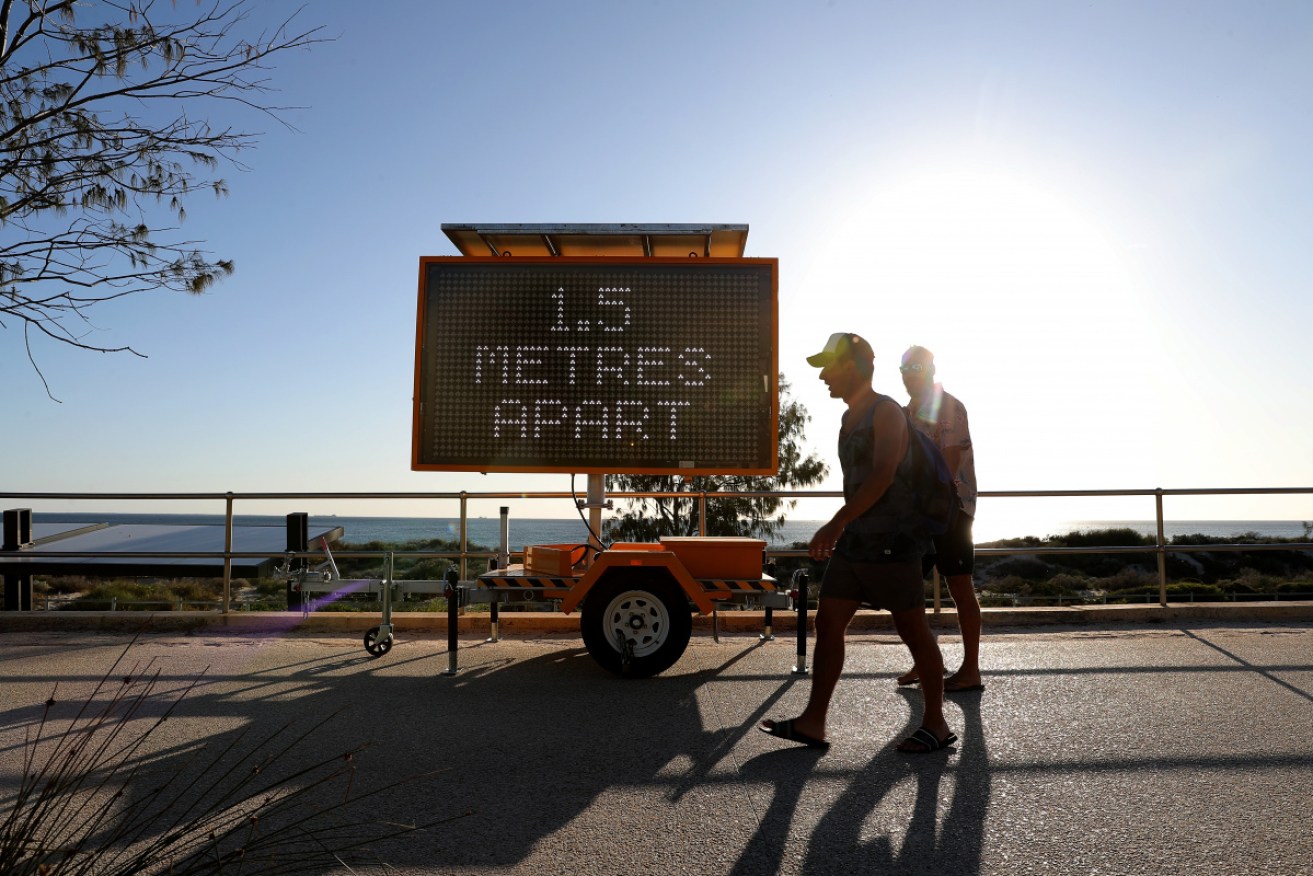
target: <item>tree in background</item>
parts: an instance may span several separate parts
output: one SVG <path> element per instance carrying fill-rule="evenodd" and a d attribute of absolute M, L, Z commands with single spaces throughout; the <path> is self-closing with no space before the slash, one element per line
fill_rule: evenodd
<path fill-rule="evenodd" d="M 215 173 L 222 162 L 240 168 L 236 155 L 254 144 L 257 136 L 211 119 L 218 107 L 254 109 L 276 120 L 283 109 L 262 102 L 271 89 L 263 73 L 273 55 L 319 43 L 318 29 L 292 30 L 290 18 L 272 31 L 244 37 L 249 15 L 246 1 L 159 5 L 152 0 L 0 0 L 0 329 L 21 323 L 28 359 L 44 382 L 32 350 L 32 332 L 87 351 L 139 353 L 128 346 L 110 347 L 92 343 L 88 311 L 98 303 L 159 289 L 199 293 L 233 270 L 233 263 L 198 249 L 199 242 L 179 238 L 177 225 L 185 218 L 184 200 L 200 189 L 224 196 L 228 185 Z"/>
<path fill-rule="evenodd" d="M 627 508 L 606 524 L 605 536 L 611 540 L 652 541 L 662 536 L 690 536 L 699 534 L 698 506 L 701 493 L 713 494 L 731 492 L 768 492 L 809 487 L 820 482 L 827 473 L 827 465 L 813 454 L 803 458 L 801 449 L 805 427 L 811 418 L 806 409 L 789 395 L 789 384 L 781 373 L 779 382 L 780 408 L 778 436 L 780 467 L 777 476 L 714 475 L 685 477 L 676 475 L 649 476 L 621 475 L 608 477 L 608 490 L 622 492 L 687 493 L 687 497 L 626 499 Z M 709 495 L 706 505 L 707 517 L 706 534 L 717 536 L 755 536 L 770 539 L 780 531 L 796 501 L 769 496 L 753 497 L 722 497 Z"/>

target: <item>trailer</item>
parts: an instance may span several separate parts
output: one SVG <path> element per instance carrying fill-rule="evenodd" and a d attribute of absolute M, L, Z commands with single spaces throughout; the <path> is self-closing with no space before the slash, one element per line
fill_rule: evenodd
<path fill-rule="evenodd" d="M 607 475 L 674 476 L 774 476 L 779 472 L 778 258 L 745 256 L 747 224 L 443 223 L 442 229 L 461 255 L 420 257 L 417 296 L 411 468 L 415 471 L 570 474 L 588 475 L 588 501 L 575 503 L 588 516 L 589 544 L 527 546 L 522 564 L 500 563 L 469 586 L 457 583 L 448 588 L 449 611 L 465 604 L 489 603 L 494 640 L 498 605 L 515 600 L 546 602 L 569 614 L 579 611 L 581 635 L 593 659 L 611 672 L 638 677 L 655 675 L 675 664 L 689 643 L 693 613 L 715 617 L 720 606 L 788 608 L 793 602 L 765 568 L 765 542 L 756 539 L 691 537 L 602 545 Z M 455 672 L 455 622 L 448 629 Z"/>
<path fill-rule="evenodd" d="M 765 541 L 746 538 L 663 538 L 657 543 L 616 543 L 601 551 L 590 545 L 530 545 L 525 548 L 525 562 L 482 574 L 466 596 L 468 602 L 498 604 L 528 598 L 556 603 L 566 615 L 579 610 L 581 638 L 593 659 L 609 672 L 630 677 L 650 677 L 676 664 L 690 642 L 693 613 L 712 615 L 725 606 L 774 610 L 792 608 L 791 594 L 766 572 Z"/>
<path fill-rule="evenodd" d="M 796 573 L 788 588 L 772 576 L 762 540 L 732 537 L 670 537 L 655 543 L 614 543 L 602 551 L 589 544 L 526 545 L 523 563 L 503 564 L 470 581 L 461 582 L 454 562 L 442 580 L 395 580 L 392 553 L 386 554 L 384 578 L 342 579 L 326 538 L 321 543 L 326 559 L 317 565 L 297 565 L 290 554 L 278 571 L 299 596 L 301 612 L 307 616 L 322 604 L 349 594 L 377 594 L 381 603 L 381 622 L 363 633 L 364 648 L 373 657 L 386 655 L 394 645 L 393 600 L 401 595 L 444 595 L 448 604 L 449 667 L 444 675 L 458 672 L 458 620 L 460 612 L 472 605 L 489 605 L 489 642 L 499 641 L 499 607 L 505 604 L 546 603 L 567 614 L 579 612 L 581 637 L 592 659 L 609 672 L 631 678 L 647 678 L 669 669 L 681 658 L 691 638 L 693 613 L 713 618 L 713 633 L 719 641 L 718 612 L 726 607 L 765 611 L 761 639 L 773 639 L 772 611 L 779 609 L 798 612 L 798 660 L 793 673 L 806 674 L 805 642 L 807 602 L 805 573 Z"/>

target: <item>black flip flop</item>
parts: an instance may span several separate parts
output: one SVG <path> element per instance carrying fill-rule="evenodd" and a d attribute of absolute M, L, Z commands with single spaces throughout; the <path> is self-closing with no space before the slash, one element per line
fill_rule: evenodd
<path fill-rule="evenodd" d="M 820 739 L 798 730 L 793 725 L 793 718 L 781 721 L 770 721 L 768 725 L 765 721 L 757 728 L 766 734 L 789 741 L 800 743 L 810 748 L 825 751 L 830 747 L 830 742 Z"/>
<path fill-rule="evenodd" d="M 908 754 L 924 754 L 944 749 L 958 742 L 958 737 L 950 731 L 942 740 L 937 738 L 934 734 L 925 727 L 920 727 L 911 736 L 898 746 L 897 751 Z M 904 748 L 910 742 L 924 747 L 920 748 Z"/>

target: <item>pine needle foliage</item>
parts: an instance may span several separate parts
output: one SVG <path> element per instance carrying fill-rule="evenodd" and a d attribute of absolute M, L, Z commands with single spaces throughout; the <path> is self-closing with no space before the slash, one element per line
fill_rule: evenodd
<path fill-rule="evenodd" d="M 130 347 L 99 345 L 92 338 L 91 308 L 106 301 L 156 289 L 200 294 L 234 270 L 233 261 L 217 258 L 177 233 L 189 199 L 200 192 L 224 196 L 229 187 L 217 171 L 225 164 L 239 168 L 238 154 L 254 145 L 259 135 L 222 122 L 224 110 L 250 110 L 281 123 L 280 108 L 266 102 L 272 90 L 266 73 L 273 57 L 322 42 L 318 29 L 295 29 L 290 19 L 270 31 L 252 34 L 248 0 L 215 0 L 194 4 L 133 0 L 8 0 L 0 4 L 0 329 L 21 327 L 29 360 L 40 376 L 31 341 L 37 336 L 91 351 L 140 353 Z"/>

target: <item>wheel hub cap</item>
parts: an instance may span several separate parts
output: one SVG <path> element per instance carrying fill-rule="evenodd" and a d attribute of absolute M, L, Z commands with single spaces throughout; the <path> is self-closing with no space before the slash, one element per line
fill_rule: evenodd
<path fill-rule="evenodd" d="M 633 657 L 645 657 L 658 651 L 668 638 L 670 621 L 668 610 L 662 601 L 648 591 L 634 590 L 619 594 L 607 606 L 604 623 L 607 640 L 614 643 L 625 642 L 631 645 Z"/>

